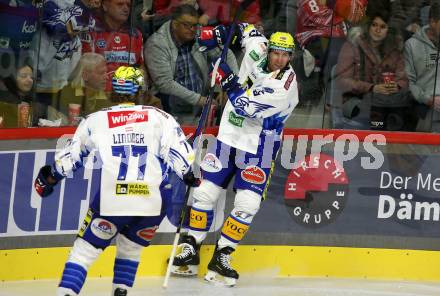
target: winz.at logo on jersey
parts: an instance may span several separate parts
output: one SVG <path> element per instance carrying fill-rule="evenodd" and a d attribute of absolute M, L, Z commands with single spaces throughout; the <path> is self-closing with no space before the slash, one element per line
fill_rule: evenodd
<path fill-rule="evenodd" d="M 307 156 L 296 164 L 289 174 L 285 184 L 284 195 L 285 204 L 292 219 L 299 224 L 308 227 L 317 228 L 331 223 L 335 221 L 344 209 L 348 195 L 348 185 L 349 181 L 343 168 L 333 157 L 323 153 L 312 154 Z"/>
<path fill-rule="evenodd" d="M 146 111 L 118 111 L 114 112 L 109 112 L 107 113 L 109 128 L 113 128 L 133 123 L 146 122 L 148 121 L 148 112 Z"/>

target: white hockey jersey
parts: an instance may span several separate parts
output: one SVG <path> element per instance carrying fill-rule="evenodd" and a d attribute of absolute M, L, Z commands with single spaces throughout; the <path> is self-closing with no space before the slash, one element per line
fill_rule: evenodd
<path fill-rule="evenodd" d="M 72 72 L 79 62 L 81 55 L 81 43 L 79 33 L 88 31 L 93 29 L 95 25 L 95 20 L 91 14 L 91 10 L 84 5 L 83 1 L 77 0 L 45 0 L 43 6 L 41 23 L 42 27 L 40 34 L 35 34 L 34 38 L 34 42 L 38 43 L 35 49 L 35 57 L 38 58 L 38 69 L 41 73 L 41 78 L 37 83 L 37 90 L 43 92 L 56 92 L 61 89 L 68 83 L 68 79 Z"/>
<path fill-rule="evenodd" d="M 229 99 L 223 112 L 219 130 L 218 139 L 229 146 L 254 154 L 257 152 L 261 136 L 265 133 L 274 131 L 269 131 L 263 130 L 263 121 L 273 116 L 284 123 L 298 103 L 298 94 L 296 77 L 294 71 L 290 65 L 284 69 L 268 73 L 265 69 L 267 64 L 267 44 L 268 40 L 262 35 L 252 26 L 248 26 L 243 32 L 242 43 L 245 53 L 239 72 L 239 82 L 246 91 L 238 96 L 232 96 L 229 93 Z"/>
<path fill-rule="evenodd" d="M 160 214 L 162 203 L 159 187 L 169 168 L 173 169 L 180 178 L 188 171 L 194 160 L 194 153 L 179 125 L 171 115 L 153 107 L 128 104 L 122 104 L 117 106 L 99 111 L 92 114 L 79 125 L 70 144 L 62 150 L 56 153 L 55 160 L 55 165 L 57 172 L 65 176 L 83 165 L 83 158 L 93 151 L 99 154 L 101 173 L 100 196 L 100 215 L 117 216 L 156 216 Z"/>

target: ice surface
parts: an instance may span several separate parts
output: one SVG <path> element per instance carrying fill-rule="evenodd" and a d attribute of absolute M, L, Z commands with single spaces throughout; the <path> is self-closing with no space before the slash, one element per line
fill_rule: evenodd
<path fill-rule="evenodd" d="M 218 296 L 247 295 L 256 296 L 260 295 L 301 296 L 415 296 L 440 295 L 440 283 L 382 281 L 321 278 L 317 279 L 307 278 L 271 278 L 256 276 L 242 276 L 236 286 L 232 288 L 214 286 L 205 282 L 200 278 L 171 278 L 167 289 L 162 288 L 163 277 L 141 277 L 137 279 L 134 288 L 130 291 L 129 296 L 163 295 L 176 296 L 190 295 L 199 296 Z M 57 280 L 36 280 L 34 281 L 8 282 L 0 282 L 0 296 L 42 296 L 55 295 Z M 111 278 L 88 278 L 81 294 L 85 296 L 109 296 L 111 289 Z"/>

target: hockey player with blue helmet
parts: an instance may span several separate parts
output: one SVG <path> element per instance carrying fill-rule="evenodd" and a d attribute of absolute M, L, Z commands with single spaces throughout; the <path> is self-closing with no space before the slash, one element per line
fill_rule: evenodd
<path fill-rule="evenodd" d="M 111 98 L 118 105 L 93 113 L 80 123 L 70 143 L 56 154 L 54 164 L 42 167 L 35 181 L 35 188 L 39 195 L 43 197 L 50 195 L 55 185 L 84 164 L 84 159 L 92 152 L 99 153 L 101 168 L 100 189 L 92 201 L 64 268 L 63 274 L 56 295 L 78 295 L 85 281 L 89 267 L 115 237 L 116 243 L 116 256 L 114 266 L 113 287 L 112 296 L 125 296 L 134 282 L 143 247 L 147 247 L 170 206 L 170 202 L 165 193 L 169 173 L 173 172 L 188 185 L 197 186 L 197 180 L 192 173 L 191 166 L 194 160 L 194 154 L 180 127 L 173 117 L 161 110 L 148 106 L 137 105 L 133 103 L 142 91 L 144 83 L 144 77 L 140 69 L 123 66 L 117 69 L 112 80 L 113 91 Z"/>

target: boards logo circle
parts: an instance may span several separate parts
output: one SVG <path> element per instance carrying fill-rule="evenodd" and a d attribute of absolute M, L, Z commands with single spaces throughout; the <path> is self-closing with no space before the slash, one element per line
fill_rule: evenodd
<path fill-rule="evenodd" d="M 322 153 L 308 155 L 294 165 L 295 168 L 291 170 L 287 178 L 284 191 L 284 198 L 289 214 L 296 223 L 307 227 L 316 228 L 324 226 L 334 222 L 343 210 L 345 206 L 348 195 L 348 185 L 349 181 L 343 168 L 332 156 Z"/>

